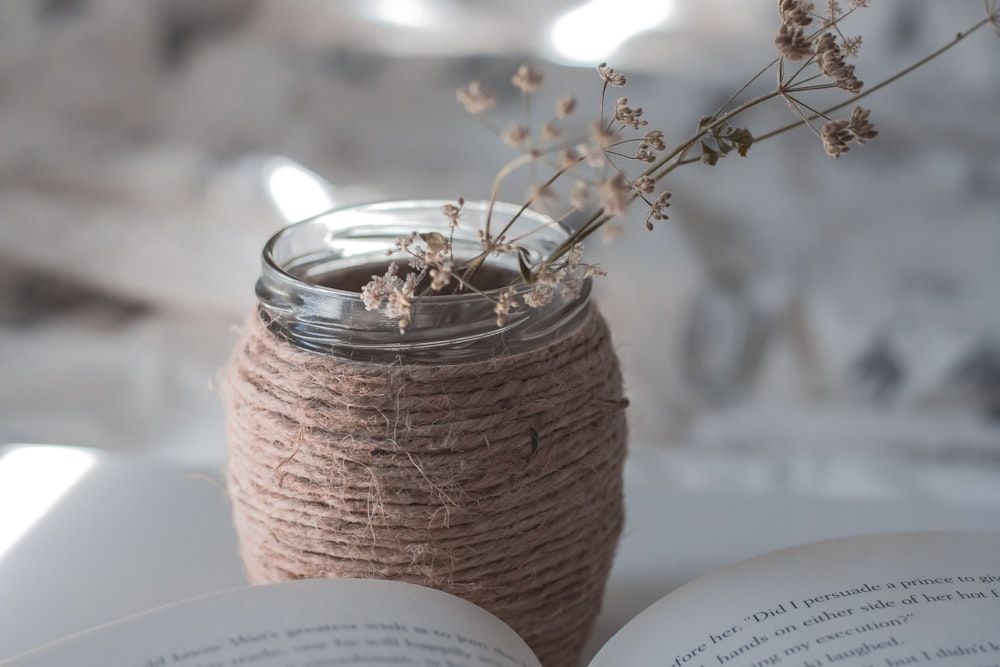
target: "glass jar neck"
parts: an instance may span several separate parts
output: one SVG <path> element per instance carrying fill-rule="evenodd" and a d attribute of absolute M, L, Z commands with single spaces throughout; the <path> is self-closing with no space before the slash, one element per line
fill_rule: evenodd
<path fill-rule="evenodd" d="M 423 200 L 378 203 L 345 208 L 284 228 L 269 240 L 262 254 L 262 272 L 256 288 L 262 316 L 273 333 L 304 350 L 358 361 L 381 363 L 461 363 L 531 351 L 578 327 L 589 303 L 591 283 L 586 279 L 578 297 L 564 301 L 557 295 L 550 304 L 537 309 L 520 306 L 501 327 L 493 307 L 503 288 L 473 292 L 415 297 L 405 332 L 400 331 L 398 318 L 387 317 L 382 310 L 367 310 L 359 291 L 331 287 L 344 275 L 370 269 L 372 273 L 383 274 L 389 259 L 385 254 L 396 246 L 397 239 L 415 232 L 438 233 L 451 238 L 456 262 L 472 259 L 482 251 L 478 234 L 490 214 L 490 230 L 495 235 L 522 209 L 518 206 L 496 203 L 490 212 L 489 202 L 466 202 L 457 228 L 453 230 L 441 210 L 444 201 Z M 531 262 L 547 256 L 569 236 L 566 230 L 548 217 L 524 210 L 505 235 L 525 249 Z M 489 258 L 497 267 L 518 275 L 517 255 L 513 253 Z M 519 304 L 531 286 L 521 285 L 515 297 Z"/>

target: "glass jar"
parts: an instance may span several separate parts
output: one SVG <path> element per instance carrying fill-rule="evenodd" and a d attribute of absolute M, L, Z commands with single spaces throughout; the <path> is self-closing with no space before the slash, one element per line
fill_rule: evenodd
<path fill-rule="evenodd" d="M 221 392 L 226 412 L 228 449 L 227 483 L 244 567 L 252 583 L 328 576 L 397 579 L 445 590 L 489 610 L 519 633 L 547 667 L 575 666 L 597 615 L 623 522 L 622 476 L 626 430 L 622 381 L 608 327 L 591 302 L 589 279 L 578 296 L 537 309 L 521 308 L 499 327 L 492 300 L 478 293 L 434 295 L 414 299 L 406 331 L 379 310 L 367 310 L 359 292 L 363 284 L 386 269 L 386 251 L 413 232 L 453 234 L 439 201 L 406 201 L 350 207 L 284 228 L 266 244 L 257 294 L 261 304 L 248 321 L 223 377 Z M 568 233 L 547 217 L 499 203 L 491 209 L 493 234 L 520 212 L 507 234 L 536 261 L 564 242 Z M 481 248 L 478 233 L 491 206 L 467 202 L 453 240 L 457 261 L 477 256 Z M 500 280 L 485 293 L 495 299 L 518 272 L 517 254 L 498 256 Z"/>

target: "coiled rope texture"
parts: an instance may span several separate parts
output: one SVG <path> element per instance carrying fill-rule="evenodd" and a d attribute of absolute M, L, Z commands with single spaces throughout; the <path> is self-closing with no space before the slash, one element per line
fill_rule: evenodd
<path fill-rule="evenodd" d="M 575 666 L 597 615 L 623 521 L 622 476 L 626 432 L 622 380 L 605 321 L 592 307 L 584 323 L 569 335 L 533 352 L 453 365 L 398 365 L 358 363 L 303 351 L 268 331 L 257 312 L 250 318 L 224 374 L 222 392 L 227 415 L 228 482 L 243 561 L 251 584 L 318 577 L 354 577 L 405 580 L 454 593 L 496 614 L 524 638 L 546 667 Z"/>

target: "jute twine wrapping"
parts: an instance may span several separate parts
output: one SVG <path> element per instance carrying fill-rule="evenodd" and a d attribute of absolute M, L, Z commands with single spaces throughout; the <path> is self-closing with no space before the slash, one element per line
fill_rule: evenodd
<path fill-rule="evenodd" d="M 618 363 L 605 322 L 593 307 L 584 324 L 571 334 L 531 353 L 449 365 L 399 365 L 358 363 L 303 351 L 267 330 L 256 313 L 250 318 L 225 373 L 222 393 L 227 413 L 229 454 L 228 481 L 242 556 L 251 584 L 320 576 L 401 579 L 450 592 L 481 606 L 505 621 L 526 640 L 546 667 L 576 666 L 597 613 L 623 521 L 622 466 L 625 453 L 625 403 Z"/>

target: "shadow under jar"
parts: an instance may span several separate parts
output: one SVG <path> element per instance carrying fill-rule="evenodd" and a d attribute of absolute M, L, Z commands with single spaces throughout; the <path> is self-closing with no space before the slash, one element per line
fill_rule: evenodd
<path fill-rule="evenodd" d="M 590 299 L 589 278 L 578 297 L 536 309 L 521 307 L 498 327 L 493 301 L 517 272 L 517 254 L 498 258 L 480 292 L 416 297 L 405 332 L 380 310 L 366 310 L 360 287 L 387 267 L 386 251 L 414 231 L 452 236 L 456 265 L 481 251 L 478 234 L 490 206 L 484 202 L 465 203 L 458 228 L 452 231 L 438 201 L 401 201 L 345 208 L 283 229 L 264 246 L 257 307 L 248 320 L 223 376 L 222 393 L 227 419 L 228 483 L 242 558 L 251 583 L 321 577 L 354 577 L 402 580 L 450 592 L 479 605 L 505 621 L 526 640 L 546 667 L 576 665 L 598 612 L 623 521 L 622 470 L 626 447 L 625 401 L 619 367 L 607 326 Z M 565 241 L 567 232 L 548 218 L 525 210 L 507 233 L 528 251 L 534 261 Z M 492 212 L 492 230 L 499 230 L 520 208 L 497 203 Z"/>

